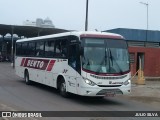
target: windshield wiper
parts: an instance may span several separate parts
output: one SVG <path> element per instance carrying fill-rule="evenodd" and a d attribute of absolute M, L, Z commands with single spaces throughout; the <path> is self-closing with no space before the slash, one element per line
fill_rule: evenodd
<path fill-rule="evenodd" d="M 109 50 L 109 56 L 111 57 L 109 57 L 111 61 L 113 67 L 113 58 L 110 48 Z M 109 61 L 109 63 L 110 63 L 110 62 Z M 109 67 L 110 69 L 110 66 Z"/>
<path fill-rule="evenodd" d="M 113 66 L 113 59 L 116 64 L 121 74 L 124 72 L 122 70 L 118 64 L 113 56 L 112 56 L 112 53 L 111 50 L 109 49 L 110 57 L 109 57 L 112 63 L 112 66 Z M 109 71 L 111 71 L 111 67 L 109 63 Z M 109 62 L 110 63 L 110 62 Z"/>
<path fill-rule="evenodd" d="M 97 75 L 99 73 L 102 67 L 104 61 L 105 67 L 107 64 L 106 60 L 107 61 L 106 49 L 105 51 L 105 55 L 100 63 L 100 65 L 98 69 L 96 71 Z M 106 71 L 107 71 L 107 70 L 106 69 Z"/>

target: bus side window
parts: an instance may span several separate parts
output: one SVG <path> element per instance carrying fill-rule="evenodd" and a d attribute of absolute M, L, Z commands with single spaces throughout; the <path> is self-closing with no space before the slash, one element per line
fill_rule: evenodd
<path fill-rule="evenodd" d="M 17 43 L 16 46 L 16 55 L 19 56 L 21 55 L 21 43 Z"/>
<path fill-rule="evenodd" d="M 35 42 L 29 42 L 28 47 L 28 51 L 30 56 L 34 56 L 35 54 Z"/>
<path fill-rule="evenodd" d="M 56 57 L 65 58 L 66 58 L 67 54 L 67 42 L 64 38 L 64 40 L 56 41 L 55 48 Z"/>
<path fill-rule="evenodd" d="M 40 56 L 40 57 L 44 56 L 44 42 L 37 42 L 36 47 L 36 56 Z"/>
<path fill-rule="evenodd" d="M 61 50 L 60 46 L 60 42 L 58 41 L 56 41 L 55 46 L 55 52 L 56 56 L 55 54 L 56 57 L 61 57 L 61 55 L 60 48 Z"/>
<path fill-rule="evenodd" d="M 75 43 L 74 45 L 70 45 L 69 48 L 69 65 L 76 70 L 77 64 L 77 59 L 76 61 L 77 57 L 76 59 L 77 55 L 76 56 L 77 51 L 76 47 L 77 45 Z"/>
<path fill-rule="evenodd" d="M 46 42 L 45 43 L 45 57 L 54 57 L 54 41 L 48 41 Z"/>
<path fill-rule="evenodd" d="M 67 41 L 66 40 L 62 40 L 60 44 L 61 52 L 61 54 L 63 58 L 67 57 Z"/>
<path fill-rule="evenodd" d="M 26 56 L 28 53 L 27 52 L 27 48 L 28 46 L 27 42 L 23 42 L 22 45 L 22 52 L 21 50 L 22 56 Z"/>

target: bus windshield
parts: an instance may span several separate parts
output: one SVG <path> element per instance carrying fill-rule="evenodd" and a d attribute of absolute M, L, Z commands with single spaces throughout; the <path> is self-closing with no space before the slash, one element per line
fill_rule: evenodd
<path fill-rule="evenodd" d="M 94 72 L 97 74 L 109 73 L 114 74 L 122 74 L 125 72 L 129 71 L 129 60 L 127 46 L 126 42 L 123 40 L 100 38 L 83 38 L 82 41 L 83 47 L 82 64 L 82 68 L 89 71 Z"/>

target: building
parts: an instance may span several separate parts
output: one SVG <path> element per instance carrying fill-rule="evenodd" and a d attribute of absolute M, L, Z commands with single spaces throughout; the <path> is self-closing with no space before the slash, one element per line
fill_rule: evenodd
<path fill-rule="evenodd" d="M 3 36 L 5 37 L 0 36 L 0 58 L 1 56 L 0 61 L 11 61 L 11 51 L 12 53 L 11 49 L 12 45 L 12 40 L 11 36 Z M 13 36 L 14 45 L 13 43 L 14 46 L 12 47 L 15 47 L 15 44 L 16 40 L 21 39 L 19 37 L 15 36 Z"/>
<path fill-rule="evenodd" d="M 129 47 L 130 60 L 131 64 L 131 72 L 133 76 L 139 68 L 140 59 L 142 62 L 142 68 L 144 71 L 144 76 L 147 77 L 160 77 L 160 31 L 149 30 L 131 29 L 122 28 L 118 28 L 118 29 L 107 30 L 107 32 L 110 32 L 120 34 L 126 39 Z"/>
<path fill-rule="evenodd" d="M 36 26 L 36 22 L 35 21 L 27 20 L 23 22 L 23 25 L 26 26 Z"/>
<path fill-rule="evenodd" d="M 38 18 L 37 17 L 36 21 L 27 20 L 23 22 L 23 25 L 26 26 L 32 26 L 46 28 L 55 28 L 55 27 L 50 19 L 47 17 L 47 18 L 43 20 L 44 19 Z"/>
<path fill-rule="evenodd" d="M 14 57 L 15 43 L 17 39 L 21 39 L 23 37 L 29 38 L 30 37 L 34 37 L 46 35 L 61 33 L 70 31 L 69 30 L 61 29 L 53 27 L 49 27 L 52 22 L 51 22 L 47 19 L 46 18 L 45 24 L 42 25 L 45 27 L 41 27 L 33 26 L 36 24 L 32 21 L 28 22 L 28 27 L 27 25 L 23 26 L 15 25 L 10 25 L 0 24 L 0 62 L 3 61 L 12 61 L 13 63 Z"/>

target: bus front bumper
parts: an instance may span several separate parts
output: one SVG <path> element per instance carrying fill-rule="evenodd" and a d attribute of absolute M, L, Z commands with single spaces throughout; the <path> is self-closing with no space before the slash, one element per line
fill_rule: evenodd
<path fill-rule="evenodd" d="M 130 88 L 132 87 L 127 86 L 122 88 L 120 87 L 113 87 L 115 88 L 111 87 L 106 87 L 108 88 L 104 87 L 95 88 L 93 87 L 82 87 L 80 94 L 80 95 L 85 96 L 108 96 L 109 94 L 118 95 L 123 95 L 130 94 L 131 93 L 131 89 Z"/>

